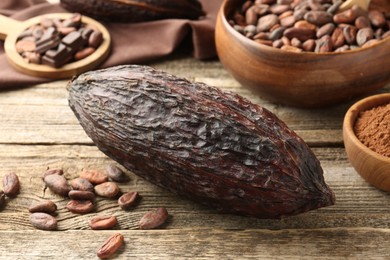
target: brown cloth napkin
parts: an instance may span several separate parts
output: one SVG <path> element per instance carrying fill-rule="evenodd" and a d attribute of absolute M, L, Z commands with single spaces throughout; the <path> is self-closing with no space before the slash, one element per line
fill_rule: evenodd
<path fill-rule="evenodd" d="M 110 55 L 106 61 L 97 68 L 104 68 L 116 65 L 127 64 L 140 64 L 152 61 L 169 55 L 183 43 L 186 38 L 190 37 L 192 41 L 193 51 L 193 56 L 198 59 L 207 59 L 216 57 L 214 38 L 214 32 L 216 17 L 218 10 L 222 0 L 200 0 L 207 15 L 198 20 L 174 19 L 168 19 L 148 22 L 128 24 L 129 23 L 103 23 L 110 32 L 112 39 L 112 46 Z M 58 12 L 68 12 L 58 4 L 51 4 L 43 0 L 0 0 L 0 13 L 20 21 L 26 20 L 32 17 L 44 14 Z M 38 78 L 26 75 L 16 71 L 8 62 L 3 47 L 3 42 L 0 42 L 0 88 L 5 88 L 22 87 L 35 84 L 53 81 L 53 79 Z M 7 26 L 1 23 L 0 26 Z"/>

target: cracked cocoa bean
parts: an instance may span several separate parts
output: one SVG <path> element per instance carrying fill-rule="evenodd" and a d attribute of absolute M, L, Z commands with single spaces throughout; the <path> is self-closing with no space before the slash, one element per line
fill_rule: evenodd
<path fill-rule="evenodd" d="M 126 192 L 128 193 L 124 193 L 118 200 L 118 204 L 122 209 L 127 210 L 128 210 L 133 207 L 136 203 L 138 199 L 138 192 Z"/>
<path fill-rule="evenodd" d="M 18 176 L 13 172 L 11 172 L 4 175 L 2 180 L 3 182 L 3 193 L 9 197 L 15 197 L 20 191 L 20 184 Z"/>
<path fill-rule="evenodd" d="M 318 160 L 304 141 L 271 112 L 236 94 L 231 93 L 199 83 L 195 83 L 146 66 L 126 65 L 84 73 L 74 78 L 68 83 L 69 95 L 69 104 L 84 129 L 100 150 L 130 171 L 157 185 L 220 210 L 264 218 L 279 218 L 334 204 L 334 194 L 325 183 L 323 177 L 323 171 Z M 95 105 L 104 102 L 104 106 Z"/>

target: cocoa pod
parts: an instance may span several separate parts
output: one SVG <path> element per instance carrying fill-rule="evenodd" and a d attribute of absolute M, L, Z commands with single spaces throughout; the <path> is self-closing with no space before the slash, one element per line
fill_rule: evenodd
<path fill-rule="evenodd" d="M 270 111 L 238 95 L 199 83 L 192 83 L 186 80 L 146 66 L 128 65 L 87 72 L 74 78 L 68 83 L 69 95 L 69 104 L 85 131 L 101 151 L 134 173 L 155 184 L 192 199 L 224 211 L 264 218 L 279 218 L 334 204 L 334 195 L 324 181 L 322 169 L 318 160 L 305 142 Z"/>
<path fill-rule="evenodd" d="M 91 0 L 61 0 L 61 5 L 69 11 L 83 14 L 101 20 L 113 22 L 138 22 L 172 18 L 197 19 L 204 14 L 201 4 L 198 0 L 177 0 L 173 1 L 167 0 Z"/>
<path fill-rule="evenodd" d="M 123 244 L 124 238 L 120 233 L 116 233 L 108 238 L 98 250 L 97 252 L 97 256 L 102 259 L 105 259 L 111 257 L 120 247 Z"/>

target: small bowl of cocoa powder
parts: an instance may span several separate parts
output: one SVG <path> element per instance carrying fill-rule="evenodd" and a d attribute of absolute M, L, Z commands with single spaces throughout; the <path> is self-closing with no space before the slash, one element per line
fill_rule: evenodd
<path fill-rule="evenodd" d="M 343 130 L 343 138 L 346 151 L 349 161 L 362 178 L 375 187 L 386 191 L 390 191 L 390 93 L 385 93 L 371 96 L 363 99 L 351 106 L 344 117 Z"/>

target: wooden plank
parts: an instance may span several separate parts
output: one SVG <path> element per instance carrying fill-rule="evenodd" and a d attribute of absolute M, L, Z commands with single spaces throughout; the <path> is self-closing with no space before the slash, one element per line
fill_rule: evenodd
<path fill-rule="evenodd" d="M 390 231 L 385 229 L 360 228 L 356 229 L 342 229 L 287 230 L 278 231 L 264 230 L 246 230 L 238 231 L 204 228 L 197 229 L 167 230 L 151 230 L 147 231 L 133 230 L 123 230 L 119 232 L 125 236 L 124 244 L 113 257 L 113 259 L 247 259 L 381 259 L 389 259 Z M 1 247 L 7 250 L 2 250 L 1 259 L 97 259 L 96 251 L 110 235 L 116 231 L 82 231 L 60 232 L 22 231 L 13 232 L 1 231 L 0 236 L 2 243 Z"/>
<path fill-rule="evenodd" d="M 313 148 L 323 167 L 325 179 L 336 195 L 336 205 L 309 212 L 301 215 L 281 220 L 262 220 L 253 218 L 220 213 L 212 209 L 173 194 L 155 186 L 127 171 L 131 179 L 128 183 L 120 184 L 121 191 L 138 191 L 142 197 L 140 204 L 133 210 L 129 212 L 124 211 L 119 208 L 116 201 L 100 198 L 96 199 L 96 211 L 91 214 L 79 215 L 71 213 L 66 210 L 67 200 L 50 192 L 45 186 L 41 178 L 44 171 L 48 168 L 62 168 L 68 180 L 76 178 L 83 169 L 97 169 L 103 171 L 107 165 L 114 162 L 98 150 L 95 146 L 63 145 L 0 145 L 0 163 L 2 167 L 0 178 L 7 172 L 12 171 L 17 173 L 21 182 L 21 194 L 13 199 L 9 199 L 5 208 L 0 215 L 0 230 L 28 230 L 32 228 L 28 221 L 29 214 L 27 210 L 31 203 L 43 198 L 55 201 L 58 205 L 58 211 L 59 229 L 64 230 L 87 229 L 87 222 L 93 215 L 108 214 L 116 215 L 121 222 L 121 229 L 136 229 L 139 220 L 143 213 L 155 207 L 162 206 L 167 207 L 172 216 L 170 228 L 208 227 L 236 229 L 259 228 L 279 229 L 290 228 L 359 227 L 363 226 L 372 227 L 389 228 L 390 219 L 389 198 L 386 193 L 378 190 L 365 183 L 350 165 L 342 148 Z"/>

